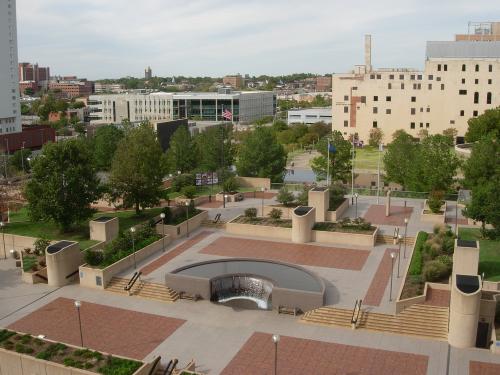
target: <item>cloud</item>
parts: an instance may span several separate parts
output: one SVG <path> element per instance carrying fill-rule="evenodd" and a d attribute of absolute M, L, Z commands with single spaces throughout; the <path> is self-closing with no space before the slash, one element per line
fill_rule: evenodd
<path fill-rule="evenodd" d="M 491 15 L 500 10 L 500 2 L 459 0 L 433 1 L 359 0 L 355 2 L 331 0 L 314 0 L 306 2 L 295 0 L 232 0 L 105 0 L 17 0 L 19 52 L 20 59 L 50 66 L 53 74 L 75 74 L 93 79 L 131 75 L 141 76 L 144 68 L 150 64 L 155 75 L 205 75 L 220 76 L 227 73 L 276 74 L 304 71 L 322 73 L 348 70 L 355 64 L 362 63 L 363 35 L 370 32 L 374 38 L 374 63 L 386 66 L 422 66 L 426 39 L 452 39 L 454 33 L 463 32 L 469 19 L 489 19 Z"/>

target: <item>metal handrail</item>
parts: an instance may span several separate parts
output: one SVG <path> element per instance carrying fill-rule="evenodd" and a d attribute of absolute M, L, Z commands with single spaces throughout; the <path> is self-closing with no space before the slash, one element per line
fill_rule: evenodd
<path fill-rule="evenodd" d="M 359 317 L 360 311 L 361 313 L 361 308 L 362 300 L 360 299 L 361 300 L 356 300 L 355 305 L 353 309 L 351 320 L 351 324 L 357 324 Z M 356 315 L 356 318 L 353 317 Z"/>
<path fill-rule="evenodd" d="M 131 279 L 130 279 L 128 283 L 124 288 L 125 291 L 130 291 L 130 289 L 134 286 L 135 282 L 139 279 L 142 274 L 142 272 L 140 271 L 136 272 L 135 272 Z"/>
<path fill-rule="evenodd" d="M 178 363 L 178 361 L 175 357 L 173 360 L 170 360 L 163 374 L 164 375 L 171 375 L 175 369 Z"/>

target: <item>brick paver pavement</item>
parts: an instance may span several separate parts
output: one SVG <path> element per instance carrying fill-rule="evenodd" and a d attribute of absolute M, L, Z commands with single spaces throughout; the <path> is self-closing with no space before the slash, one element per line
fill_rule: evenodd
<path fill-rule="evenodd" d="M 307 374 L 322 375 L 348 374 L 365 375 L 381 375 L 385 374 L 412 375 L 426 375 L 428 365 L 428 356 L 354 346 L 283 336 L 282 335 L 278 345 L 277 368 L 277 374 L 298 375 Z M 222 375 L 270 375 L 274 373 L 274 362 L 275 350 L 271 335 L 257 332 L 252 335 L 222 372 Z"/>
<path fill-rule="evenodd" d="M 433 289 L 432 287 L 428 287 L 425 302 L 422 304 L 430 305 L 434 306 L 449 307 L 450 301 L 450 291 L 446 290 Z"/>
<path fill-rule="evenodd" d="M 182 253 L 202 240 L 213 233 L 209 231 L 204 231 L 189 239 L 184 242 L 148 264 L 141 269 L 144 276 L 148 275 Z"/>
<path fill-rule="evenodd" d="M 500 364 L 482 362 L 474 361 L 470 361 L 469 366 L 469 375 L 496 375 L 500 374 Z"/>
<path fill-rule="evenodd" d="M 185 320 L 171 318 L 101 305 L 83 301 L 80 309 L 83 340 L 83 346 L 93 349 L 136 359 L 142 359 L 152 351 L 183 324 Z M 74 301 L 66 298 L 59 298 L 12 324 L 7 328 L 35 335 L 43 334 L 49 339 L 79 346 L 81 345 L 77 312 L 74 305 Z"/>
<path fill-rule="evenodd" d="M 215 199 L 215 197 L 214 197 L 211 202 L 205 202 L 197 206 L 199 208 L 219 208 L 223 206 L 223 202 L 217 201 Z"/>
<path fill-rule="evenodd" d="M 398 254 L 398 249 L 386 249 L 378 268 L 374 276 L 363 301 L 364 304 L 372 306 L 379 306 L 383 297 L 386 288 L 390 278 L 391 270 L 391 260 L 390 253 L 394 252 Z M 396 268 L 397 266 L 397 255 L 394 259 L 394 278 L 396 278 L 397 274 Z M 394 290 L 393 292 L 393 298 L 395 298 Z"/>
<path fill-rule="evenodd" d="M 230 257 L 241 257 L 274 260 L 303 265 L 315 266 L 353 270 L 361 270 L 371 252 L 367 250 L 359 250 L 311 245 L 304 245 L 288 243 L 249 239 L 228 237 L 220 237 L 200 251 L 200 253 Z"/>
<path fill-rule="evenodd" d="M 455 219 L 454 215 L 453 217 L 447 217 L 445 218 L 445 222 L 448 224 L 455 224 L 457 221 L 459 225 L 466 225 L 468 224 L 468 220 L 465 218 L 461 218 Z"/>
<path fill-rule="evenodd" d="M 385 205 L 371 205 L 367 211 L 364 216 L 365 220 L 374 224 L 385 225 L 404 226 L 404 217 L 410 217 L 413 211 L 412 207 L 395 206 L 391 205 L 390 216 L 386 217 L 385 214 Z"/>

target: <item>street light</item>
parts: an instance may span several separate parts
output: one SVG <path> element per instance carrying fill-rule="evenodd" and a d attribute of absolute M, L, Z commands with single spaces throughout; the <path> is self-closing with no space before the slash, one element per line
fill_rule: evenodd
<path fill-rule="evenodd" d="M 227 193 L 226 195 L 225 193 L 223 196 L 223 208 L 225 208 L 226 201 L 228 197 Z"/>
<path fill-rule="evenodd" d="M 400 258 L 401 244 L 402 236 L 400 235 L 398 235 L 399 250 L 398 251 L 398 272 L 397 276 L 399 279 L 400 275 L 400 260 L 401 256 Z"/>
<path fill-rule="evenodd" d="M 355 218 L 359 217 L 358 216 L 358 202 L 357 204 L 359 194 L 357 193 L 354 194 L 355 200 Z"/>
<path fill-rule="evenodd" d="M 81 344 L 82 349 L 83 347 L 83 338 L 81 320 L 80 311 L 81 305 L 81 301 L 75 299 L 74 304 L 77 310 L 79 326 L 80 336 Z"/>
<path fill-rule="evenodd" d="M 278 344 L 280 340 L 280 336 L 277 334 L 273 334 L 272 337 L 273 342 L 275 346 L 275 350 L 274 367 L 274 375 L 277 375 L 277 360 Z"/>
<path fill-rule="evenodd" d="M 261 215 L 264 216 L 264 193 L 266 189 L 267 188 L 263 187 L 261 188 L 262 196 L 262 206 Z"/>
<path fill-rule="evenodd" d="M 407 245 L 406 246 L 407 229 L 408 223 L 409 221 L 407 217 L 405 217 L 404 222 L 405 226 L 404 237 L 404 257 L 406 260 L 406 247 Z"/>
<path fill-rule="evenodd" d="M 132 239 L 133 253 L 134 269 L 136 269 L 136 265 L 135 248 L 135 243 L 134 234 L 136 230 L 135 227 L 132 227 L 130 228 L 131 234 Z"/>
<path fill-rule="evenodd" d="M 391 260 L 391 270 L 390 287 L 390 296 L 389 301 L 392 301 L 392 293 L 393 277 L 394 259 L 396 255 L 395 252 L 391 252 L 390 254 Z"/>
<path fill-rule="evenodd" d="M 7 259 L 6 255 L 5 240 L 4 231 L 5 223 L 2 221 L 0 221 L 0 225 L 2 232 L 3 249 L 4 255 L 4 259 Z"/>
<path fill-rule="evenodd" d="M 162 212 L 160 215 L 162 227 L 162 250 L 164 253 L 165 249 L 165 242 L 164 238 L 165 238 L 164 230 L 164 225 L 165 213 Z"/>
<path fill-rule="evenodd" d="M 185 202 L 186 208 L 186 217 L 187 233 L 187 237 L 189 237 L 189 202 L 187 201 Z"/>

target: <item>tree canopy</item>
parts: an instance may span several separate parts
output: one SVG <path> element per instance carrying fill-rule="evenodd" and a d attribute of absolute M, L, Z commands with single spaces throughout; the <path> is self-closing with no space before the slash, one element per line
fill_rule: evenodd
<path fill-rule="evenodd" d="M 497 139 L 500 137 L 500 108 L 493 109 L 487 110 L 480 116 L 471 118 L 468 121 L 468 129 L 465 135 L 466 142 L 474 142 L 478 141 L 485 136 L 490 134 Z"/>
<path fill-rule="evenodd" d="M 42 152 L 32 163 L 32 179 L 26 184 L 25 195 L 28 201 L 28 210 L 30 218 L 34 220 L 47 221 L 51 220 L 58 224 L 63 231 L 68 231 L 73 225 L 90 218 L 93 212 L 89 205 L 100 197 L 101 189 L 91 153 L 84 141 L 76 139 L 55 143 L 49 143 L 44 146 Z"/>
<path fill-rule="evenodd" d="M 412 170 L 416 158 L 418 145 L 414 138 L 407 133 L 401 130 L 393 134 L 393 142 L 387 146 L 387 150 L 383 158 L 386 177 L 385 179 L 399 184 L 405 189 L 407 189 L 412 177 Z"/>
<path fill-rule="evenodd" d="M 96 166 L 98 170 L 109 170 L 111 167 L 112 160 L 118 144 L 124 136 L 124 131 L 113 125 L 107 125 L 98 127 L 91 141 Z"/>
<path fill-rule="evenodd" d="M 344 139 L 341 132 L 336 130 L 331 133 L 330 138 L 330 144 L 335 148 L 335 152 L 330 152 L 330 180 L 332 183 L 340 181 L 346 182 L 351 174 L 352 162 L 352 146 L 350 142 Z M 327 176 L 328 153 L 327 149 L 328 141 L 328 137 L 323 137 L 316 145 L 316 150 L 322 154 L 311 160 L 311 167 L 315 174 L 318 181 L 325 180 Z"/>
<path fill-rule="evenodd" d="M 232 142 L 232 131 L 231 126 L 221 124 L 219 125 L 210 127 L 196 136 L 195 138 L 195 142 L 197 149 L 199 162 L 197 168 L 201 171 L 217 171 L 223 167 L 231 166 L 234 161 L 234 146 Z"/>
<path fill-rule="evenodd" d="M 187 173 L 191 171 L 195 168 L 197 159 L 197 152 L 195 143 L 187 127 L 185 126 L 180 126 L 174 133 L 171 138 L 169 147 L 166 154 L 166 165 L 169 172 L 173 174 L 179 171 L 182 173 Z"/>

